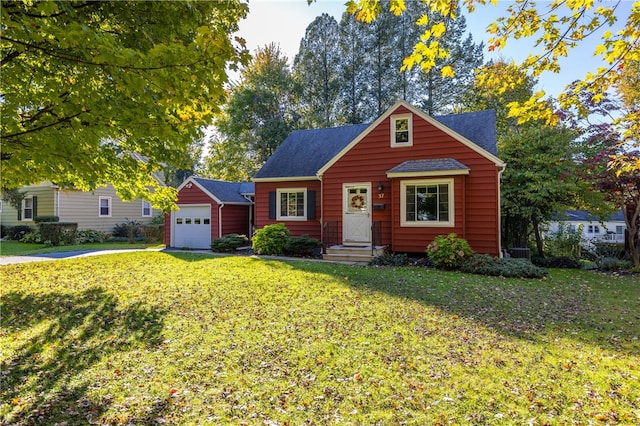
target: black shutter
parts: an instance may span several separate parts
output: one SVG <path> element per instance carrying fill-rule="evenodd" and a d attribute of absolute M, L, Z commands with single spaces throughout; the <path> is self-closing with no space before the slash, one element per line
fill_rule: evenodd
<path fill-rule="evenodd" d="M 37 198 L 38 197 L 34 196 L 32 198 L 32 219 L 36 219 L 35 218 L 37 215 Z"/>
<path fill-rule="evenodd" d="M 307 191 L 307 219 L 315 219 L 316 217 L 315 213 L 316 201 L 316 191 Z"/>
<path fill-rule="evenodd" d="M 276 201 L 277 203 L 276 197 L 276 193 L 275 191 L 271 191 L 270 193 L 269 191 L 269 219 L 276 219 Z"/>
<path fill-rule="evenodd" d="M 22 220 L 22 203 L 21 201 L 17 207 L 17 220 L 20 221 Z"/>

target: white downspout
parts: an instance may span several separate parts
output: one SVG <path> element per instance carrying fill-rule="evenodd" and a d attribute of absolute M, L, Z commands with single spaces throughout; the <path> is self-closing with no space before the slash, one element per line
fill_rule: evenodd
<path fill-rule="evenodd" d="M 222 208 L 226 205 L 223 203 L 219 205 L 218 224 L 218 238 L 221 238 L 222 236 Z"/>
<path fill-rule="evenodd" d="M 500 258 L 504 257 L 502 248 L 501 219 L 501 180 L 502 174 L 505 170 L 507 165 L 503 164 L 502 168 L 499 169 L 498 180 L 498 233 L 499 241 L 498 239 L 499 255 Z"/>

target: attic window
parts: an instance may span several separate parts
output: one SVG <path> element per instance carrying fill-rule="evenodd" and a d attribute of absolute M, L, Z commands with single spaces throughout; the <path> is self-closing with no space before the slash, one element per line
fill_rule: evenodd
<path fill-rule="evenodd" d="M 412 114 L 403 114 L 401 115 L 395 115 L 391 116 L 391 147 L 405 147 L 413 145 L 412 130 Z"/>

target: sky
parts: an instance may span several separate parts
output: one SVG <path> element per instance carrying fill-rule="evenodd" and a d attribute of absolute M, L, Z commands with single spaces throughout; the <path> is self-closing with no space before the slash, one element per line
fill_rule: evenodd
<path fill-rule="evenodd" d="M 253 52 L 259 47 L 275 42 L 288 58 L 291 63 L 299 48 L 300 41 L 304 37 L 306 28 L 315 18 L 323 13 L 327 13 L 332 16 L 339 22 L 342 14 L 347 9 L 344 5 L 345 0 L 317 0 L 309 6 L 305 0 L 249 0 L 250 11 L 247 18 L 239 23 L 240 30 L 238 34 L 246 40 L 248 49 Z M 544 90 L 549 95 L 557 96 L 567 84 L 584 77 L 588 71 L 593 71 L 604 64 L 592 55 L 598 40 L 593 37 L 584 41 L 578 49 L 570 54 L 568 59 L 561 62 L 561 70 L 559 74 L 548 73 L 541 76 L 536 90 Z M 473 36 L 474 42 L 485 42 L 485 60 L 501 58 L 521 62 L 532 49 L 532 41 L 522 41 L 509 40 L 505 49 L 494 53 L 487 52 L 486 48 L 489 35 L 485 32 L 487 25 L 503 14 L 511 1 L 499 1 L 497 6 L 479 6 L 473 14 L 467 16 L 467 29 Z M 633 0 L 622 0 L 616 14 L 619 19 L 618 25 L 622 26 L 629 14 Z M 547 2 L 543 0 L 537 3 L 543 5 Z M 613 3 L 605 0 L 605 4 Z"/>

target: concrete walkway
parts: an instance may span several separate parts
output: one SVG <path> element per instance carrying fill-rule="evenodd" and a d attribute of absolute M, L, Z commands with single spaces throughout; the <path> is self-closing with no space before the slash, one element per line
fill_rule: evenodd
<path fill-rule="evenodd" d="M 40 254 L 29 256 L 12 256 L 0 257 L 0 265 L 26 263 L 33 262 L 57 260 L 92 256 L 118 253 L 142 251 L 163 251 L 163 248 L 153 249 L 146 249 L 125 249 L 103 250 L 91 250 L 75 251 L 52 253 Z"/>

